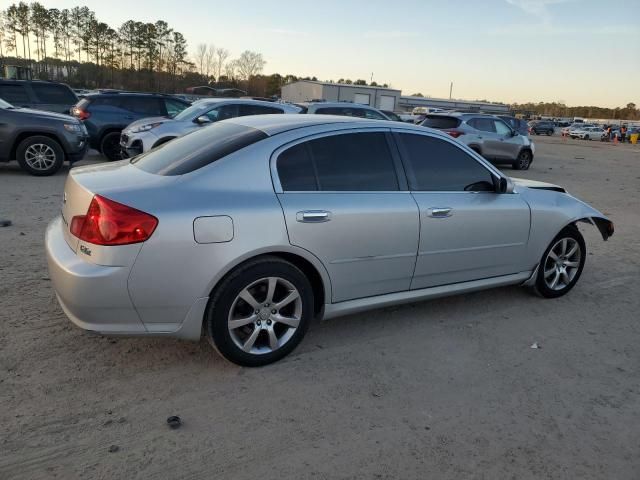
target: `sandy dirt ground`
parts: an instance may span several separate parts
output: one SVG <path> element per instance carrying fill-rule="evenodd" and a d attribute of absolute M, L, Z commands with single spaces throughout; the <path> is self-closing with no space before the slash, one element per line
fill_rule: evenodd
<path fill-rule="evenodd" d="M 536 137 L 538 152 L 531 169 L 519 176 L 557 183 L 612 217 L 617 234 L 605 243 L 593 227 L 582 226 L 590 251 L 581 281 L 567 297 L 546 301 L 517 286 L 382 310 L 314 324 L 300 347 L 284 361 L 262 369 L 244 369 L 223 361 L 205 342 L 191 343 L 166 339 L 113 339 L 90 335 L 71 325 L 57 304 L 49 279 L 43 249 L 44 226 L 58 213 L 67 167 L 52 178 L 34 178 L 20 171 L 16 164 L 0 165 L 0 216 L 14 221 L 12 226 L 0 229 L 0 479 L 218 479 L 465 479 L 639 479 L 640 470 L 640 147 Z M 167 427 L 166 418 L 178 414 L 184 425 L 175 431 Z"/>

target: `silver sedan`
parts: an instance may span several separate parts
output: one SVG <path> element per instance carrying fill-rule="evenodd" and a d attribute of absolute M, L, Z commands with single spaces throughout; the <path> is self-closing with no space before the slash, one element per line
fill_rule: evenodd
<path fill-rule="evenodd" d="M 46 247 L 51 278 L 62 308 L 76 325 L 105 335 L 163 335 L 199 341 L 202 332 L 224 357 L 241 365 L 258 366 L 278 360 L 296 348 L 313 317 L 334 317 L 374 308 L 507 285 L 531 286 L 541 297 L 559 297 L 570 291 L 579 279 L 587 257 L 585 242 L 576 225 L 581 221 L 595 226 L 606 241 L 613 233 L 613 224 L 601 213 L 554 185 L 508 178 L 465 145 L 438 131 L 400 123 L 315 115 L 266 115 L 230 119 L 176 140 L 132 160 L 72 169 L 65 184 L 61 216 L 51 222 L 46 233 Z"/>

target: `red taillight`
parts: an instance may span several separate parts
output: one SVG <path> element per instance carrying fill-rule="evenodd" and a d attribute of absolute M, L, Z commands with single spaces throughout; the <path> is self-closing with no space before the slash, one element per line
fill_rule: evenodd
<path fill-rule="evenodd" d="M 79 120 L 84 120 L 88 119 L 91 115 L 89 112 L 78 107 L 73 107 L 71 110 L 71 114 L 77 118 L 81 119 Z"/>
<path fill-rule="evenodd" d="M 454 138 L 458 138 L 460 136 L 464 134 L 464 132 L 457 130 L 446 130 L 445 133 L 446 133 Z"/>
<path fill-rule="evenodd" d="M 71 221 L 70 229 L 71 234 L 86 242 L 98 245 L 123 245 L 144 242 L 151 236 L 158 224 L 157 218 L 146 213 L 108 199 L 99 195 L 95 195 L 90 204 L 86 215 L 74 216 Z"/>

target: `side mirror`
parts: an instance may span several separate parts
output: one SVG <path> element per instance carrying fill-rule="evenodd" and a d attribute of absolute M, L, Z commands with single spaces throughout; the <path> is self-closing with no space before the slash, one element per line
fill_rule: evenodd
<path fill-rule="evenodd" d="M 498 193 L 502 193 L 507 194 L 513 193 L 514 189 L 514 185 L 510 178 L 504 177 L 500 177 L 498 181 L 498 187 L 497 189 Z"/>
<path fill-rule="evenodd" d="M 195 119 L 195 123 L 200 124 L 200 125 L 205 124 L 212 123 L 208 116 L 203 115 L 201 116 L 200 116 Z"/>
<path fill-rule="evenodd" d="M 514 137 L 520 134 L 519 133 L 517 130 L 512 130 L 511 132 L 511 136 Z"/>

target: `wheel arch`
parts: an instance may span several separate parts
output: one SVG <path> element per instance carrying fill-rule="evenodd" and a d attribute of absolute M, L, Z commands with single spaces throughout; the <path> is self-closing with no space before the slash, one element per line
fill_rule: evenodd
<path fill-rule="evenodd" d="M 36 136 L 40 136 L 47 137 L 55 141 L 61 148 L 65 155 L 67 154 L 64 144 L 56 134 L 50 132 L 30 131 L 25 131 L 19 133 L 14 139 L 10 152 L 10 159 L 16 159 L 17 149 L 21 142 L 30 137 Z"/>
<path fill-rule="evenodd" d="M 236 270 L 249 262 L 266 257 L 275 257 L 286 261 L 294 265 L 302 271 L 311 283 L 314 294 L 314 312 L 316 316 L 323 312 L 324 304 L 331 302 L 331 285 L 329 277 L 324 267 L 319 260 L 307 252 L 296 249 L 273 249 L 256 252 L 247 256 L 241 257 L 227 267 L 224 272 L 217 276 L 217 280 L 211 286 L 208 293 L 211 299 L 216 291 L 224 280 Z"/>

